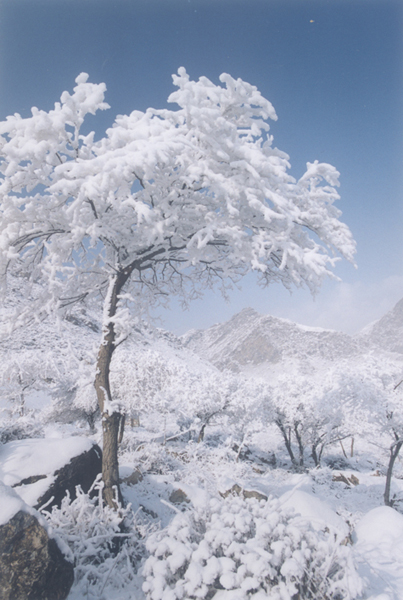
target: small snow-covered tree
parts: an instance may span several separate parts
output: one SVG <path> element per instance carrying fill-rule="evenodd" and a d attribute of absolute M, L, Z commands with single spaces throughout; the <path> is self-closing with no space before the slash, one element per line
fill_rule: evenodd
<path fill-rule="evenodd" d="M 340 389 L 339 374 L 329 369 L 325 372 L 320 369 L 308 377 L 297 373 L 279 378 L 278 382 L 272 389 L 271 393 L 272 419 L 279 428 L 288 453 L 294 466 L 301 469 L 305 466 L 306 450 L 309 449 L 312 459 L 317 467 L 320 463 L 322 454 L 325 446 L 340 440 L 347 435 L 348 427 L 344 420 L 343 405 L 343 395 Z"/>
<path fill-rule="evenodd" d="M 221 373 L 213 365 L 200 361 L 197 356 L 192 356 L 192 360 L 185 360 L 177 356 L 166 346 L 152 348 L 139 344 L 128 344 L 117 349 L 113 359 L 111 377 L 111 388 L 114 399 L 119 402 L 120 412 L 132 418 L 143 412 L 156 411 L 163 414 L 177 413 L 177 423 L 186 428 L 186 432 L 190 435 L 197 429 L 197 440 L 203 441 L 206 428 L 226 410 L 241 389 L 239 378 L 232 373 Z"/>
<path fill-rule="evenodd" d="M 345 415 L 358 434 L 373 440 L 378 440 L 378 448 L 383 446 L 389 455 L 385 481 L 384 501 L 386 505 L 393 505 L 390 496 L 393 469 L 403 444 L 403 416 L 402 393 L 402 362 L 400 357 L 379 352 L 374 356 L 370 355 L 361 359 L 354 373 L 345 368 L 341 389 L 343 398 L 342 403 L 346 404 Z"/>
<path fill-rule="evenodd" d="M 16 312 L 23 305 L 25 296 L 30 293 L 34 296 L 41 291 L 36 284 L 30 286 L 26 281 L 10 277 L 8 282 L 9 290 L 9 299 L 5 302 L 0 313 L 0 394 L 4 405 L 3 416 L 10 415 L 9 425 L 14 427 L 12 413 L 19 419 L 24 416 L 29 417 L 35 413 L 35 423 L 57 420 L 72 421 L 77 419 L 86 420 L 91 424 L 97 404 L 95 399 L 95 407 L 83 402 L 83 382 L 90 377 L 93 397 L 96 395 L 93 386 L 93 372 L 96 353 L 91 351 L 94 339 L 98 339 L 99 329 L 88 314 L 76 305 L 61 328 L 56 328 L 48 321 L 32 318 L 25 327 L 15 330 L 11 338 L 1 335 L 8 323 L 12 322 Z M 35 410 L 31 407 L 33 399 L 35 406 Z M 5 422 L 4 427 L 9 427 Z"/>
<path fill-rule="evenodd" d="M 386 418 L 390 434 L 393 436 L 392 443 L 389 450 L 389 460 L 386 479 L 384 497 L 384 501 L 387 506 L 392 506 L 393 502 L 390 497 L 391 482 L 394 465 L 397 458 L 403 445 L 403 421 L 402 398 L 401 389 L 400 389 L 403 380 L 401 380 L 389 390 L 386 414 Z M 398 394 L 398 400 L 396 397 Z"/>
<path fill-rule="evenodd" d="M 103 302 L 103 323 L 94 383 L 103 420 L 103 472 L 105 500 L 112 506 L 118 483 L 117 439 L 121 416 L 111 394 L 109 379 L 111 359 L 116 346 L 126 337 L 130 321 L 139 313 L 140 302 L 153 303 L 177 293 L 188 301 L 216 282 L 223 288 L 253 269 L 264 286 L 277 279 L 287 287 L 305 284 L 314 291 L 324 277 L 331 274 L 338 253 L 351 261 L 355 248 L 349 228 L 339 221 L 340 211 L 334 207 L 339 173 L 329 163 L 308 163 L 306 173 L 297 181 L 288 174 L 289 157 L 272 145 L 267 119 L 277 119 L 273 107 L 254 86 L 223 73 L 218 86 L 204 77 L 192 82 L 182 67 L 173 78 L 178 89 L 168 98 L 180 109 L 135 111 L 126 116 L 118 116 L 104 138 L 96 142 L 94 133 L 82 133 L 86 116 L 109 107 L 104 101 L 105 84 L 89 84 L 87 74 L 78 75 L 73 94 L 65 92 L 49 113 L 33 107 L 31 118 L 12 115 L 0 124 L 0 271 L 4 280 L 10 273 L 42 284 L 42 294 L 27 296 L 25 308 L 14 322 L 22 325 L 31 314 L 64 314 L 76 301 Z"/>

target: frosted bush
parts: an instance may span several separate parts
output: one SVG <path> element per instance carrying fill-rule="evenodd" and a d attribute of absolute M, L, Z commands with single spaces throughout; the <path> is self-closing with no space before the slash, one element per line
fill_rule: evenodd
<path fill-rule="evenodd" d="M 138 594 L 141 585 L 137 570 L 144 553 L 143 538 L 146 534 L 147 528 L 131 510 L 130 506 L 114 510 L 103 504 L 101 491 L 102 485 L 98 480 L 95 485 L 99 493 L 92 498 L 77 486 L 77 497 L 73 502 L 68 494 L 63 500 L 60 509 L 54 507 L 51 513 L 44 512 L 52 531 L 68 558 L 73 561 L 75 578 L 70 598 L 105 600 L 118 591 L 120 600 L 130 600 Z"/>
<path fill-rule="evenodd" d="M 362 585 L 353 565 L 350 548 L 341 544 L 332 531 L 316 531 L 302 517 L 282 508 L 277 500 L 270 499 L 266 502 L 229 496 L 226 500 L 216 499 L 211 500 L 208 509 L 178 514 L 167 528 L 150 536 L 146 544 L 150 555 L 143 568 L 144 582 L 143 589 L 148 600 L 194 600 L 198 599 L 231 600 L 306 600 L 351 600 L 361 593 Z"/>

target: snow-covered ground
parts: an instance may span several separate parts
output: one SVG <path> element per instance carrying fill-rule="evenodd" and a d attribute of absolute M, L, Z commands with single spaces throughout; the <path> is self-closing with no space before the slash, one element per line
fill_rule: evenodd
<path fill-rule="evenodd" d="M 403 459 L 396 458 L 391 485 L 392 508 L 383 504 L 390 445 L 403 433 L 403 414 L 401 392 L 402 354 L 378 348 L 367 338 L 356 341 L 332 332 L 308 329 L 248 312 L 223 327 L 217 326 L 207 333 L 193 332 L 182 340 L 160 331 L 146 333 L 116 350 L 111 377 L 113 397 L 127 415 L 125 435 L 119 451 L 121 487 L 126 506 L 116 513 L 82 492 L 46 517 L 48 529 L 75 564 L 75 581 L 68 600 L 211 600 L 322 600 L 403 600 Z M 42 350 L 39 363 L 33 345 L 26 357 L 17 351 L 3 357 L 4 374 L 0 410 L 0 469 L 2 522 L 26 504 L 33 507 L 61 464 L 95 442 L 102 445 L 101 424 L 95 410 L 90 355 L 75 353 L 70 363 L 54 362 L 51 344 Z M 10 487 L 33 475 L 47 475 L 38 481 Z M 68 343 L 74 348 L 76 330 L 72 325 Z M 312 445 L 318 455 L 323 451 L 319 465 L 315 465 Z M 232 369 L 221 371 L 216 367 L 224 363 Z M 40 365 L 48 365 L 44 378 Z M 94 331 L 87 333 L 92 344 Z M 307 339 L 311 354 L 305 353 Z"/>
<path fill-rule="evenodd" d="M 173 415 L 163 417 L 154 413 L 144 417 L 140 427 L 129 428 L 122 446 L 120 468 L 123 495 L 129 507 L 125 519 L 130 525 L 129 540 L 117 556 L 110 553 L 98 540 L 119 533 L 119 518 L 111 517 L 107 509 L 100 512 L 86 495 L 54 512 L 48 520 L 53 535 L 61 537 L 61 548 L 68 544 L 76 557 L 77 577 L 68 600 L 78 600 L 85 597 L 102 600 L 117 600 L 209 597 L 199 588 L 199 596 L 180 591 L 198 578 L 194 575 L 184 584 L 174 584 L 175 577 L 158 579 L 152 559 L 162 571 L 164 562 L 158 548 L 163 542 L 166 561 L 181 564 L 181 551 L 195 552 L 207 542 L 197 538 L 195 529 L 203 518 L 216 532 L 222 525 L 222 535 L 235 535 L 229 527 L 225 510 L 239 511 L 241 527 L 250 512 L 257 523 L 264 523 L 274 512 L 284 516 L 291 512 L 299 515 L 292 523 L 293 528 L 299 527 L 310 543 L 327 544 L 336 539 L 337 546 L 348 553 L 345 566 L 348 595 L 329 594 L 329 598 L 362 598 L 366 600 L 403 600 L 403 515 L 395 509 L 383 506 L 385 478 L 378 469 L 369 468 L 369 447 L 360 446 L 365 450 L 346 461 L 341 452 L 334 454 L 319 468 L 309 468 L 299 474 L 285 465 L 287 459 L 273 431 L 259 455 L 257 442 L 262 440 L 261 432 L 251 439 L 252 452 L 240 458 L 219 426 L 210 426 L 203 443 L 178 439 L 167 441 L 175 426 Z M 38 472 L 50 473 L 66 459 L 100 438 L 100 432 L 83 437 L 81 428 L 77 437 L 56 438 L 56 424 L 48 438 L 11 441 L 0 448 L 2 489 L 1 514 L 4 519 L 24 506 L 24 501 L 34 505 L 33 483 L 30 494 L 20 486 L 11 490 L 8 486 Z M 216 592 L 216 598 L 234 599 L 255 597 L 252 591 L 239 593 L 220 566 L 221 582 L 227 581 L 227 595 L 221 590 Z M 268 551 L 254 534 L 242 540 L 249 553 L 255 550 L 250 543 L 261 544 L 260 553 Z M 268 465 L 261 459 L 272 450 L 276 450 L 279 466 Z M 403 480 L 394 478 L 392 483 L 393 493 L 403 499 Z M 71 427 L 60 426 L 60 437 L 71 432 Z M 103 552 L 104 566 L 96 563 Z M 343 468 L 339 469 L 326 463 L 334 464 L 338 461 Z M 257 598 L 277 598 L 274 593 Z M 278 598 L 292 598 L 284 591 Z"/>

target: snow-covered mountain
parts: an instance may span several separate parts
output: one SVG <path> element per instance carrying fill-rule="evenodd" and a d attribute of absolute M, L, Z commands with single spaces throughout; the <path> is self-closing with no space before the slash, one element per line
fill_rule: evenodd
<path fill-rule="evenodd" d="M 401 354 L 403 354 L 403 298 L 394 306 L 394 308 L 384 315 L 381 319 L 370 324 L 359 334 L 358 339 L 368 345 L 381 347 L 382 349 Z"/>
<path fill-rule="evenodd" d="M 288 320 L 260 314 L 253 309 L 247 308 L 238 313 L 227 322 L 215 325 L 203 331 L 197 330 L 190 331 L 182 337 L 183 344 L 210 361 L 221 370 L 227 369 L 237 372 L 263 365 L 280 365 L 283 361 L 292 362 L 317 360 L 324 361 L 333 361 L 360 354 L 364 348 L 361 341 L 341 332 L 299 325 Z"/>

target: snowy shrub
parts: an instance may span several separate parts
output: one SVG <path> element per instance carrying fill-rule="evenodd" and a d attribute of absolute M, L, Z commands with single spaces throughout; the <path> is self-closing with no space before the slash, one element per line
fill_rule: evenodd
<path fill-rule="evenodd" d="M 342 401 L 342 394 L 340 387 L 339 375 L 331 370 L 321 370 L 310 373 L 309 377 L 296 373 L 292 377 L 284 376 L 279 377 L 277 385 L 272 387 L 273 421 L 278 427 L 294 467 L 301 469 L 306 467 L 307 449 L 315 465 L 319 467 L 325 447 L 342 439 L 349 433 L 348 425 L 344 420 Z"/>
<path fill-rule="evenodd" d="M 4 444 L 12 441 L 30 438 L 39 438 L 44 437 L 44 424 L 32 415 L 28 415 L 16 421 L 9 418 L 4 418 L 0 410 L 0 443 Z"/>
<path fill-rule="evenodd" d="M 213 499 L 206 511 L 178 513 L 167 528 L 150 536 L 146 545 L 150 555 L 143 568 L 144 582 L 143 589 L 148 600 L 193 600 L 197 599 L 232 600 L 310 600 L 349 600 L 357 597 L 361 592 L 361 581 L 353 566 L 350 548 L 342 544 L 333 531 L 316 531 L 300 516 L 283 509 L 277 500 L 271 499 L 265 502 L 237 497 L 230 497 L 225 500 Z"/>
<path fill-rule="evenodd" d="M 131 599 L 140 585 L 137 573 L 139 563 L 143 556 L 144 548 L 142 539 L 146 533 L 147 528 L 131 510 L 130 506 L 115 510 L 103 504 L 102 497 L 102 485 L 98 480 L 95 485 L 99 492 L 93 498 L 91 492 L 87 495 L 77 486 L 77 497 L 73 502 L 68 494 L 63 500 L 60 509 L 54 507 L 51 513 L 43 512 L 50 525 L 52 534 L 55 536 L 68 558 L 74 562 L 75 579 L 71 593 L 71 598 L 104 600 L 118 590 L 120 599 Z"/>
<path fill-rule="evenodd" d="M 114 397 L 119 404 L 120 410 L 124 412 L 129 416 L 140 411 L 148 413 L 152 410 L 165 414 L 176 412 L 179 420 L 187 422 L 191 424 L 196 416 L 200 425 L 206 424 L 213 415 L 221 411 L 227 403 L 227 389 L 229 385 L 224 376 L 211 366 L 202 368 L 197 364 L 192 366 L 183 360 L 178 358 L 172 350 L 167 347 L 155 350 L 141 346 L 132 346 L 131 354 L 120 348 L 116 355 L 111 376 L 111 384 Z"/>

